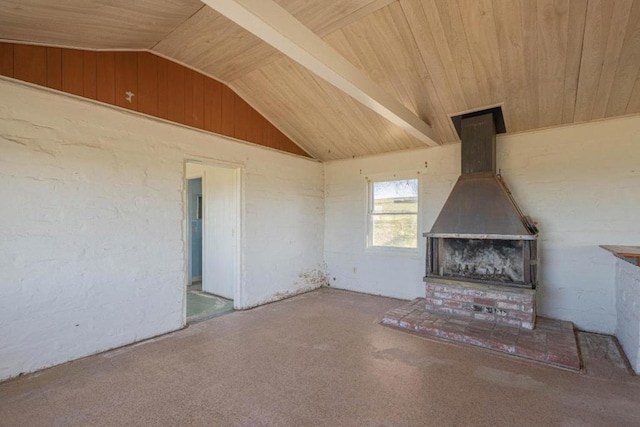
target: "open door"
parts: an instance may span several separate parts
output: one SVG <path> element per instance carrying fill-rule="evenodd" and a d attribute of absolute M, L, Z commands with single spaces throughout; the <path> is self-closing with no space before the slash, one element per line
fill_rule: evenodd
<path fill-rule="evenodd" d="M 188 264 L 190 282 L 197 277 L 197 253 L 198 225 L 200 225 L 202 256 L 201 272 L 202 280 L 202 291 L 236 301 L 239 285 L 240 175 L 240 170 L 237 166 L 211 165 L 187 162 L 186 167 L 188 183 L 188 197 L 196 197 L 195 212 L 188 212 L 187 225 L 189 247 L 192 253 L 191 260 Z M 196 180 L 201 178 L 200 219 L 198 224 L 197 186 Z M 191 184 L 194 189 L 192 195 Z"/>
<path fill-rule="evenodd" d="M 203 282 L 203 291 L 229 299 L 235 299 L 235 290 L 237 278 L 238 234 L 239 214 L 237 170 L 230 168 L 207 166 L 204 175 L 205 196 L 204 201 L 205 208 L 204 221 L 204 253 L 205 258 Z"/>

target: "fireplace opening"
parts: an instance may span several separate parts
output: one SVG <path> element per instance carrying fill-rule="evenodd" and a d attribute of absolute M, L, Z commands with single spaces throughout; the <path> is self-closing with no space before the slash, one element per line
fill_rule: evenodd
<path fill-rule="evenodd" d="M 504 240 L 462 239 L 442 239 L 443 246 L 442 257 L 439 267 L 439 275 L 445 277 L 469 278 L 486 281 L 494 281 L 523 284 L 524 280 L 522 260 L 522 254 L 523 248 L 522 241 Z"/>
<path fill-rule="evenodd" d="M 510 239 L 452 238 L 427 236 L 427 276 L 432 277 L 438 277 L 442 279 L 507 286 L 522 287 L 532 289 L 536 287 L 536 240 Z"/>

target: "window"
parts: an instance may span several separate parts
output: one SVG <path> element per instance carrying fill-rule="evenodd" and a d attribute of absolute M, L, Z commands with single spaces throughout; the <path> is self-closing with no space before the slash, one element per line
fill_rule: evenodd
<path fill-rule="evenodd" d="M 407 179 L 405 180 L 379 181 L 369 182 L 369 204 L 368 215 L 369 219 L 368 242 L 368 247 L 417 248 L 418 211 L 418 179 Z"/>

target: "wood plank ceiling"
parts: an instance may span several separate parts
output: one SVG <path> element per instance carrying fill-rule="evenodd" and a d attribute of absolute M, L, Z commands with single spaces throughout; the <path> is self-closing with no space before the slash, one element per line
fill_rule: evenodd
<path fill-rule="evenodd" d="M 432 125 L 441 144 L 458 141 L 449 116 L 501 103 L 509 133 L 640 113 L 640 0 L 334 0 L 330 1 L 276 0 L 283 7 L 408 108 Z M 44 0 L 0 1 L 0 38 L 99 49 L 148 49 L 188 65 L 228 84 L 293 140 L 319 160 L 331 160 L 426 146 L 393 124 L 369 110 L 197 0 L 150 0 L 138 1 L 70 0 L 63 3 Z"/>
<path fill-rule="evenodd" d="M 152 47 L 168 35 L 179 25 L 204 6 L 199 0 L 65 0 L 61 1 L 39 0 L 0 0 L 0 37 L 8 40 L 25 41 L 81 48 L 106 49 L 147 49 Z"/>

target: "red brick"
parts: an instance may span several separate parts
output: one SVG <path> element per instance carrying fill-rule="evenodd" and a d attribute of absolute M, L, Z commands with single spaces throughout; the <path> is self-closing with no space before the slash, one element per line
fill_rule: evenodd
<path fill-rule="evenodd" d="M 496 320 L 496 322 L 501 323 L 506 325 L 519 327 L 521 322 L 520 321 L 516 319 L 512 319 L 503 317 L 498 317 Z"/>
<path fill-rule="evenodd" d="M 444 302 L 443 300 L 443 305 L 449 307 L 455 308 L 459 308 L 463 307 L 464 304 L 463 303 L 459 301 L 449 300 L 445 300 Z"/>
<path fill-rule="evenodd" d="M 434 318 L 430 317 L 429 318 L 422 320 L 421 324 L 420 322 L 420 327 L 428 325 L 432 326 L 434 322 Z"/>
<path fill-rule="evenodd" d="M 521 307 L 521 311 L 528 313 L 533 313 L 534 311 L 534 306 L 530 304 L 522 304 Z"/>
<path fill-rule="evenodd" d="M 515 295 L 511 294 L 513 295 L 508 295 L 508 300 L 513 302 L 520 303 L 532 303 L 533 299 L 533 295 Z"/>
<path fill-rule="evenodd" d="M 453 309 L 453 314 L 463 317 L 471 317 L 473 313 L 471 311 L 458 309 Z"/>
<path fill-rule="evenodd" d="M 438 328 L 434 326 L 430 326 L 425 324 L 420 324 L 418 331 L 432 336 L 436 336 L 437 334 Z"/>
<path fill-rule="evenodd" d="M 486 292 L 484 296 L 485 298 L 497 300 L 507 300 L 508 298 L 508 296 L 507 295 L 495 292 Z"/>
<path fill-rule="evenodd" d="M 483 297 L 485 296 L 485 292 L 473 289 L 467 289 L 463 291 L 463 294 L 466 295 L 474 297 Z"/>
<path fill-rule="evenodd" d="M 547 337 L 545 333 L 543 332 L 533 330 L 528 332 L 533 332 L 533 336 L 532 340 L 538 342 L 547 342 Z"/>
<path fill-rule="evenodd" d="M 496 320 L 496 316 L 488 314 L 480 313 L 474 313 L 473 317 L 476 319 L 486 321 L 494 321 Z"/>
<path fill-rule="evenodd" d="M 405 320 L 401 320 L 398 324 L 400 327 L 408 329 L 413 329 L 413 325 L 412 323 Z"/>
<path fill-rule="evenodd" d="M 474 301 L 474 297 L 462 294 L 453 294 L 452 296 L 451 294 L 451 299 L 459 301 L 472 302 Z"/>
<path fill-rule="evenodd" d="M 524 313 L 516 311 L 510 311 L 508 314 L 509 317 L 525 321 L 531 321 L 532 319 L 532 315 L 528 313 Z"/>
<path fill-rule="evenodd" d="M 463 339 L 463 334 L 455 332 L 440 330 L 438 331 L 437 332 L 437 336 L 441 336 L 440 337 L 458 341 L 462 341 Z"/>
<path fill-rule="evenodd" d="M 516 349 L 515 344 L 511 344 L 496 340 L 492 339 L 488 339 L 487 342 L 488 347 L 492 349 L 500 351 L 506 353 L 512 354 L 516 352 Z"/>
<path fill-rule="evenodd" d="M 488 306 L 495 306 L 496 302 L 495 300 L 485 298 L 481 298 L 477 297 L 478 298 L 474 298 L 473 301 L 474 303 L 483 305 Z"/>
<path fill-rule="evenodd" d="M 453 309 L 446 307 L 438 306 L 434 308 L 436 312 L 450 314 L 453 312 Z"/>
<path fill-rule="evenodd" d="M 469 326 L 469 328 L 470 328 L 491 332 L 496 328 L 496 325 L 480 321 L 472 321 Z"/>
<path fill-rule="evenodd" d="M 553 333 L 561 333 L 562 331 L 562 325 L 558 323 L 552 323 L 548 322 L 548 319 L 542 318 L 538 318 L 538 327 L 542 330 Z"/>
<path fill-rule="evenodd" d="M 434 326 L 439 328 L 444 326 L 447 323 L 445 318 L 439 317 L 434 322 Z"/>
<path fill-rule="evenodd" d="M 548 331 L 543 328 L 539 327 L 538 326 L 538 330 L 543 331 L 550 343 L 551 342 L 563 342 L 566 338 L 567 334 L 565 332 L 561 331 Z"/>
<path fill-rule="evenodd" d="M 535 323 L 533 322 L 532 322 L 525 321 L 521 322 L 521 327 L 527 329 L 534 329 L 535 325 Z"/>
<path fill-rule="evenodd" d="M 417 298 L 410 303 L 410 304 L 403 308 L 409 309 L 411 310 L 416 308 L 420 306 L 423 301 L 424 303 L 424 298 Z"/>
<path fill-rule="evenodd" d="M 463 338 L 463 342 L 469 344 L 482 347 L 488 347 L 488 345 L 485 339 L 473 337 L 466 335 Z"/>
<path fill-rule="evenodd" d="M 496 329 L 493 329 L 490 334 L 490 338 L 496 340 L 500 340 L 502 339 L 504 335 L 504 331 Z"/>
<path fill-rule="evenodd" d="M 517 336 L 506 334 L 505 333 L 500 342 L 511 347 L 515 352 L 515 348 L 517 341 Z"/>
<path fill-rule="evenodd" d="M 433 296 L 436 298 L 445 299 L 450 299 L 452 295 L 448 292 L 444 292 L 440 291 L 438 292 L 434 292 Z"/>
<path fill-rule="evenodd" d="M 548 354 L 546 360 L 552 363 L 557 364 L 561 366 L 576 370 L 580 370 L 581 366 L 580 360 L 577 354 L 573 355 L 557 354 Z"/>
<path fill-rule="evenodd" d="M 521 310 L 522 306 L 518 304 L 503 301 L 499 301 L 496 303 L 496 307 L 503 309 L 514 310 Z"/>
<path fill-rule="evenodd" d="M 439 285 L 428 283 L 427 286 L 429 286 L 430 290 L 435 291 L 441 291 L 446 289 L 446 288 L 440 285 Z"/>
<path fill-rule="evenodd" d="M 396 319 L 385 317 L 384 319 L 383 317 L 382 323 L 386 325 L 392 325 L 394 326 L 399 325 L 399 321 L 400 320 Z"/>
<path fill-rule="evenodd" d="M 443 303 L 442 299 L 426 298 L 425 299 L 425 304 L 430 304 L 436 306 L 441 306 Z"/>
<path fill-rule="evenodd" d="M 516 347 L 516 354 L 522 356 L 539 360 L 546 360 L 546 354 L 543 348 L 538 348 L 531 346 L 527 346 L 518 344 Z"/>

